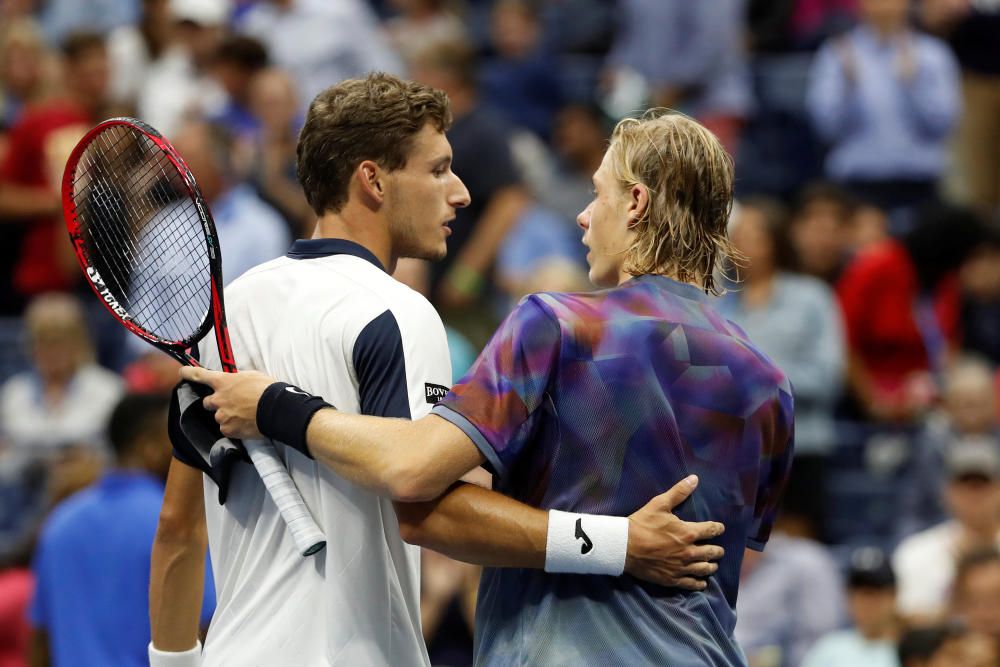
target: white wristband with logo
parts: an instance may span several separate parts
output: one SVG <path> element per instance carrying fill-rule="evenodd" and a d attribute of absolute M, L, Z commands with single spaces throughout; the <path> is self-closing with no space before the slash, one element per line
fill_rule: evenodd
<path fill-rule="evenodd" d="M 150 667 L 200 667 L 202 663 L 202 646 L 199 640 L 194 648 L 181 652 L 166 652 L 156 649 L 150 641 L 148 648 Z"/>
<path fill-rule="evenodd" d="M 598 515 L 570 513 L 550 509 L 547 536 L 545 571 L 552 573 L 601 574 L 619 576 L 624 572 L 628 543 L 628 518 Z"/>

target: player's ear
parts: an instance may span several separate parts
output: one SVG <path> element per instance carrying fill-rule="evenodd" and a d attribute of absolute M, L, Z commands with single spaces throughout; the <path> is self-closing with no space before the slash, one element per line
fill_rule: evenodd
<path fill-rule="evenodd" d="M 627 195 L 628 199 L 627 210 L 628 222 L 627 226 L 632 229 L 646 214 L 649 204 L 649 192 L 647 187 L 642 184 L 635 184 L 628 189 Z"/>
<path fill-rule="evenodd" d="M 379 205 L 383 202 L 385 195 L 385 184 L 384 182 L 385 174 L 374 161 L 366 160 L 360 163 L 356 169 L 355 176 L 363 196 L 367 200 L 375 205 Z"/>

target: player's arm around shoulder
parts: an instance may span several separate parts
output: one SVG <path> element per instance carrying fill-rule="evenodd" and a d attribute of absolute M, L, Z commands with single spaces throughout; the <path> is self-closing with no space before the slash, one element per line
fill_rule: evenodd
<path fill-rule="evenodd" d="M 704 591 L 704 578 L 717 572 L 717 561 L 725 555 L 721 546 L 705 543 L 723 533 L 724 527 L 716 522 L 686 523 L 673 513 L 674 508 L 685 501 L 697 486 L 697 478 L 687 478 L 654 499 L 628 517 L 610 517 L 547 511 L 526 505 L 511 498 L 474 484 L 460 483 L 453 485 L 444 495 L 431 501 L 415 503 L 394 503 L 404 541 L 437 551 L 454 559 L 485 566 L 544 569 L 549 572 L 619 575 L 623 573 L 657 584 Z M 590 547 L 581 550 L 581 538 Z"/>
<path fill-rule="evenodd" d="M 318 461 L 346 479 L 386 497 L 406 501 L 428 500 L 439 495 L 453 482 L 484 461 L 484 457 L 464 432 L 432 414 L 418 421 L 343 413 L 305 391 L 255 371 L 228 374 L 184 366 L 179 372 L 183 379 L 209 386 L 214 392 L 203 400 L 204 407 L 213 412 L 223 434 L 229 437 L 245 439 L 265 437 L 279 441 Z"/>
<path fill-rule="evenodd" d="M 700 542 L 719 536 L 724 526 L 715 522 L 687 523 L 674 516 L 671 510 L 694 490 L 696 485 L 684 480 L 627 518 L 555 513 L 529 507 L 512 499 L 472 485 L 457 485 L 443 498 L 435 501 L 462 475 L 485 461 L 485 456 L 466 432 L 450 421 L 432 414 L 416 421 L 347 414 L 331 409 L 313 409 L 316 397 L 257 372 L 225 374 L 184 367 L 182 377 L 211 386 L 216 392 L 204 400 L 227 436 L 249 438 L 262 433 L 306 453 L 349 480 L 398 501 L 423 503 L 402 512 L 403 538 L 468 562 L 501 567 L 546 567 L 546 571 L 632 575 L 656 583 L 700 590 L 705 586 L 700 578 L 716 571 L 713 561 L 723 556 L 721 547 Z M 579 538 L 589 542 L 589 549 L 580 550 Z"/>
<path fill-rule="evenodd" d="M 150 616 L 153 647 L 163 652 L 185 652 L 197 646 L 204 585 L 206 552 L 208 544 L 204 505 L 203 473 L 175 459 L 170 464 L 164 497 L 152 551 L 150 582 Z"/>

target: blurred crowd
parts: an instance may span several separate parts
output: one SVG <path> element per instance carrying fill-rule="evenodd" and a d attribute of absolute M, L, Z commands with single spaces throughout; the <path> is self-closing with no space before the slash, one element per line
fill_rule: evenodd
<path fill-rule="evenodd" d="M 295 178 L 296 135 L 312 96 L 335 81 L 380 69 L 441 87 L 452 100 L 454 169 L 470 190 L 473 205 L 458 211 L 445 262 L 401 262 L 396 277 L 428 296 L 445 319 L 457 380 L 513 303 L 530 291 L 590 289 L 575 219 L 591 198 L 591 180 L 616 120 L 653 105 L 689 113 L 717 134 L 735 158 L 738 195 L 730 230 L 740 255 L 724 272 L 730 290 L 716 304 L 789 374 L 796 396 L 796 458 L 781 517 L 766 552 L 746 554 L 736 630 L 752 667 L 1000 666 L 1000 98 L 1000 0 L 0 0 L 0 664 L 143 664 L 149 629 L 144 614 L 149 552 L 163 488 L 165 397 L 176 380 L 176 363 L 123 333 L 84 286 L 61 220 L 62 169 L 75 142 L 98 121 L 121 114 L 143 118 L 170 139 L 188 162 L 212 210 L 220 236 L 225 280 L 285 252 L 292 239 L 311 236 L 313 217 Z M 423 628 L 435 665 L 469 664 L 477 569 L 424 553 Z"/>

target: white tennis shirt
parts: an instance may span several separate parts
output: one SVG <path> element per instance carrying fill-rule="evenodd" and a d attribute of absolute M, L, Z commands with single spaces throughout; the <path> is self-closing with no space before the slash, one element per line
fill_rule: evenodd
<path fill-rule="evenodd" d="M 421 633 L 419 599 L 419 549 L 402 541 L 392 503 L 341 478 L 294 449 L 275 444 L 298 487 L 329 542 L 317 556 L 300 557 L 275 506 L 251 465 L 235 466 L 226 506 L 218 505 L 216 485 L 206 477 L 205 496 L 209 541 L 217 594 L 217 608 L 205 642 L 204 665 L 386 666 L 399 667 L 430 664 Z M 225 289 L 226 309 L 237 367 L 260 370 L 319 395 L 344 412 L 415 418 L 426 415 L 450 384 L 451 372 L 445 330 L 437 313 L 424 297 L 387 275 L 373 254 L 361 246 L 338 238 L 296 241 L 288 255 L 255 267 Z M 212 332 L 202 342 L 205 366 L 216 369 L 220 363 Z"/>

